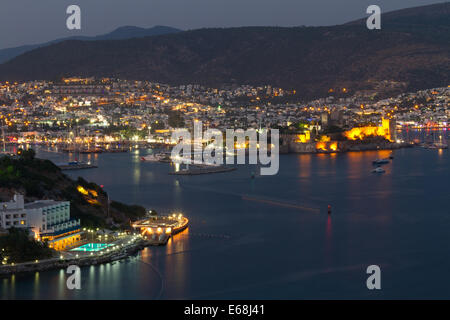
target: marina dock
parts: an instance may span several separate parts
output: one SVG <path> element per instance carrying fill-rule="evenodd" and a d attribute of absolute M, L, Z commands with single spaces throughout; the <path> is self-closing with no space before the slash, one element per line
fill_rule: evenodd
<path fill-rule="evenodd" d="M 72 164 L 58 165 L 58 167 L 62 170 L 76 170 L 85 169 L 98 168 L 98 166 L 96 165 L 80 163 L 78 164 Z"/>
<path fill-rule="evenodd" d="M 230 172 L 236 170 L 236 168 L 234 167 L 218 166 L 197 166 L 193 165 L 188 168 L 175 172 L 171 172 L 168 174 L 173 175 L 193 175 L 208 174 L 217 173 Z"/>

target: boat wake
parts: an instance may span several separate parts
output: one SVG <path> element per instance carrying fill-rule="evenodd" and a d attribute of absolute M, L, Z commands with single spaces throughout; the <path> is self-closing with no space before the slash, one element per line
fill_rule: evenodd
<path fill-rule="evenodd" d="M 243 195 L 242 198 L 244 200 L 258 202 L 274 206 L 279 206 L 284 207 L 293 208 L 306 211 L 310 211 L 315 213 L 319 213 L 320 212 L 319 208 L 308 207 L 294 203 L 293 203 L 282 201 L 272 199 L 255 197 L 256 196 Z"/>

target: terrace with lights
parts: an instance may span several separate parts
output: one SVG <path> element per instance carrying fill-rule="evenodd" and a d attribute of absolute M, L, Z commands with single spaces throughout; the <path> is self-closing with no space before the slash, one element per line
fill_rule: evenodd
<path fill-rule="evenodd" d="M 101 263 L 128 256 L 148 245 L 165 243 L 169 237 L 187 226 L 186 219 L 178 215 L 176 220 L 173 216 L 165 218 L 157 216 L 154 210 L 150 216 L 145 208 L 137 205 L 128 205 L 110 199 L 103 186 L 88 182 L 81 178 L 74 180 L 63 174 L 59 168 L 50 161 L 35 158 L 33 150 L 24 150 L 17 156 L 4 155 L 0 157 L 0 274 L 40 270 L 63 266 L 74 260 L 81 265 Z M 140 233 L 132 227 L 131 222 L 151 218 L 153 222 L 164 220 L 167 224 L 153 227 L 155 234 L 164 236 L 156 239 Z"/>

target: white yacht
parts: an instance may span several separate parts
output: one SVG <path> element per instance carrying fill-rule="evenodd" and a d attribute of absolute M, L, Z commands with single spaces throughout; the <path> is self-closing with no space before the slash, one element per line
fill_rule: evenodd
<path fill-rule="evenodd" d="M 164 154 L 149 154 L 151 155 L 143 156 L 141 157 L 141 161 L 150 162 L 158 162 L 162 160 L 166 157 Z"/>
<path fill-rule="evenodd" d="M 383 168 L 379 167 L 375 168 L 373 171 L 372 169 L 372 173 L 385 173 L 385 170 Z"/>

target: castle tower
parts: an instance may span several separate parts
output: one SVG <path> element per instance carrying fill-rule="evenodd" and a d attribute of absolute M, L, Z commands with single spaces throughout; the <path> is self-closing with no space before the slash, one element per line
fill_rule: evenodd
<path fill-rule="evenodd" d="M 382 126 L 386 139 L 392 141 L 391 137 L 390 126 L 390 119 L 382 117 Z"/>

